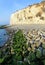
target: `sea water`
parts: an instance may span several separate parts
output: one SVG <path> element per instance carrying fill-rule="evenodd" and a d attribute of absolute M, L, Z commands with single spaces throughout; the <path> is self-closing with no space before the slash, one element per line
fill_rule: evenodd
<path fill-rule="evenodd" d="M 7 41 L 9 36 L 8 35 L 6 30 L 4 29 L 0 29 L 0 46 L 3 46 L 6 42 Z"/>

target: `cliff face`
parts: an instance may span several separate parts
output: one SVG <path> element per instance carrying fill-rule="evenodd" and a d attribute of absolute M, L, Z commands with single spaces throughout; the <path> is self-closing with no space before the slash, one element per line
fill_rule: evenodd
<path fill-rule="evenodd" d="M 11 17 L 10 21 L 10 25 L 23 24 L 45 24 L 45 2 L 40 2 L 42 3 L 36 4 L 29 6 L 28 7 L 18 11 L 17 12 L 12 14 Z"/>

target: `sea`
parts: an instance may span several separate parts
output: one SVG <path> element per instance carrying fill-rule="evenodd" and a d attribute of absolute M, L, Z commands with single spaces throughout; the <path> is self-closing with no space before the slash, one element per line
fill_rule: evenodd
<path fill-rule="evenodd" d="M 9 37 L 6 30 L 4 29 L 0 29 L 0 47 L 2 47 L 7 41 Z"/>

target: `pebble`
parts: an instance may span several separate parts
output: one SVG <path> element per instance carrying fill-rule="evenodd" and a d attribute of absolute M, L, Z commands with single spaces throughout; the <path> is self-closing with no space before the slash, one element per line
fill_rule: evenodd
<path fill-rule="evenodd" d="M 27 44 L 30 44 L 28 42 L 31 42 L 30 43 L 31 45 L 33 50 L 35 50 L 35 47 L 40 48 L 40 50 L 43 49 L 41 47 L 42 47 L 45 48 L 45 31 L 39 30 L 34 30 L 36 29 L 29 31 L 26 32 L 26 37 L 27 41 L 28 41 Z M 42 46 L 40 47 L 41 42 L 42 44 Z M 30 50 L 30 48 L 27 49 Z"/>

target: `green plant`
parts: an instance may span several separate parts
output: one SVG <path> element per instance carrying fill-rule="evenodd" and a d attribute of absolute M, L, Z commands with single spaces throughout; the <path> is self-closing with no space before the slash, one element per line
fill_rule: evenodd
<path fill-rule="evenodd" d="M 13 46 L 13 48 L 15 56 L 15 59 L 18 60 L 24 60 L 24 56 L 26 45 L 26 39 L 24 35 L 20 29 L 18 32 L 14 34 L 13 43 L 14 41 Z"/>

